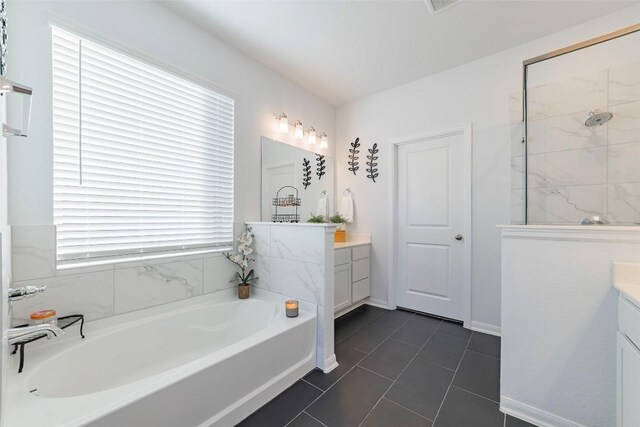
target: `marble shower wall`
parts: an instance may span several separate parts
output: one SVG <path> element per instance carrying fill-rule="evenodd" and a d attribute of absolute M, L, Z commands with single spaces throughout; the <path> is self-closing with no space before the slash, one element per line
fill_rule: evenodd
<path fill-rule="evenodd" d="M 588 73 L 528 89 L 528 139 L 527 154 L 528 218 L 530 224 L 579 224 L 584 218 L 595 215 L 604 216 L 613 224 L 640 224 L 640 129 L 640 62 Z M 514 93 L 510 100 L 512 117 L 512 223 L 524 222 L 524 163 L 522 138 L 521 105 L 519 93 Z M 583 125 L 591 110 L 612 112 L 614 116 L 607 124 L 590 128 Z"/>
<path fill-rule="evenodd" d="M 14 322 L 20 323 L 20 319 L 26 319 L 34 311 L 50 308 L 56 309 L 60 316 L 77 313 L 85 314 L 87 320 L 94 320 L 196 296 L 235 286 L 233 265 L 219 253 L 167 258 L 145 261 L 125 262 L 112 265 L 85 267 L 62 270 L 56 270 L 56 247 L 55 225 L 20 225 L 11 227 L 12 251 L 12 287 L 31 285 L 47 285 L 47 291 L 29 299 L 15 302 L 13 308 Z"/>

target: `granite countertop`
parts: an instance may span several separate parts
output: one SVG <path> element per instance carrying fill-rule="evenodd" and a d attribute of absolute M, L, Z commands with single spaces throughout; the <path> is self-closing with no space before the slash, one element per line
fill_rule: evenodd
<path fill-rule="evenodd" d="M 639 308 L 640 308 L 640 264 L 622 263 L 614 263 L 614 288 L 618 290 L 623 297 Z"/>
<path fill-rule="evenodd" d="M 339 243 L 334 243 L 334 248 L 337 249 L 350 248 L 352 247 L 371 244 L 371 235 L 363 233 L 351 233 L 347 232 L 347 241 Z"/>

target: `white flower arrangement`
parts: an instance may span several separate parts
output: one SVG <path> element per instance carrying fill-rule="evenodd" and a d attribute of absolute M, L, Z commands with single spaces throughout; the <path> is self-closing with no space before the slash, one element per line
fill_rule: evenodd
<path fill-rule="evenodd" d="M 249 257 L 253 252 L 252 246 L 254 236 L 251 231 L 251 227 L 247 227 L 245 232 L 240 235 L 237 239 L 236 253 L 227 252 L 227 253 L 222 254 L 228 259 L 239 267 L 240 272 L 235 273 L 242 284 L 248 284 L 258 278 L 254 276 L 254 270 L 252 269 L 247 272 L 250 263 L 256 260 Z"/>

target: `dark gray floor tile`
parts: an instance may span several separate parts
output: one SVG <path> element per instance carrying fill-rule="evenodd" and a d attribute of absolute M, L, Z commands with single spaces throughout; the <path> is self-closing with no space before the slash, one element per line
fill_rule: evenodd
<path fill-rule="evenodd" d="M 500 359 L 493 358 L 476 352 L 466 351 L 456 374 L 453 385 L 497 402 L 499 401 L 500 373 Z"/>
<path fill-rule="evenodd" d="M 355 332 L 368 324 L 372 321 L 368 316 L 360 315 L 356 312 L 350 312 L 335 320 L 334 327 L 334 339 L 337 344 Z"/>
<path fill-rule="evenodd" d="M 536 427 L 535 425 L 519 419 L 508 415 L 506 415 L 506 420 L 505 427 Z"/>
<path fill-rule="evenodd" d="M 326 374 L 317 368 L 305 376 L 304 379 L 314 385 L 324 390 L 328 389 L 333 384 L 337 381 L 344 375 L 354 366 L 368 354 L 341 344 L 338 344 L 335 349 L 336 358 L 339 366 L 332 371 Z"/>
<path fill-rule="evenodd" d="M 344 340 L 341 344 L 368 353 L 370 352 L 387 338 L 392 335 L 395 329 L 384 326 L 372 324 L 369 324 Z"/>
<path fill-rule="evenodd" d="M 399 329 L 394 333 L 393 337 L 417 346 L 422 346 L 438 327 L 441 322 L 441 320 L 417 314 L 412 317 Z"/>
<path fill-rule="evenodd" d="M 456 336 L 460 338 L 468 339 L 472 335 L 472 331 L 464 328 L 461 324 L 455 322 L 447 321 L 443 321 L 438 330 L 440 332 Z"/>
<path fill-rule="evenodd" d="M 498 404 L 459 389 L 455 387 L 451 387 L 439 413 L 434 423 L 434 427 L 461 427 L 465 426 L 482 427 L 502 427 L 504 422 L 504 415 L 500 412 Z"/>
<path fill-rule="evenodd" d="M 437 366 L 416 358 L 411 363 L 385 395 L 389 399 L 427 418 L 434 419 L 453 377 L 454 372 L 445 368 Z"/>
<path fill-rule="evenodd" d="M 395 380 L 418 352 L 419 348 L 410 344 L 390 338 L 389 338 L 367 356 L 364 360 L 360 361 L 359 365 L 382 375 L 388 378 Z"/>
<path fill-rule="evenodd" d="M 463 355 L 469 339 L 461 338 L 439 332 L 435 332 L 420 352 L 417 357 L 423 360 L 454 370 L 456 370 Z"/>
<path fill-rule="evenodd" d="M 244 427 L 252 426 L 261 427 L 282 427 L 292 420 L 322 393 L 319 389 L 301 380 L 300 380 L 247 418 L 238 425 Z"/>
<path fill-rule="evenodd" d="M 387 399 L 383 398 L 375 407 L 362 424 L 362 427 L 432 427 L 432 422 L 406 409 Z"/>
<path fill-rule="evenodd" d="M 378 317 L 373 323 L 378 324 L 393 328 L 398 328 L 404 325 L 414 314 L 414 313 L 402 310 L 391 310 Z"/>
<path fill-rule="evenodd" d="M 287 427 L 323 427 L 323 424 L 316 420 L 312 417 L 304 412 L 303 412 L 295 418 Z"/>
<path fill-rule="evenodd" d="M 471 338 L 468 349 L 494 357 L 500 358 L 501 348 L 501 342 L 500 337 L 498 337 L 478 332 L 474 332 Z"/>
<path fill-rule="evenodd" d="M 365 304 L 355 310 L 358 310 L 360 314 L 368 316 L 373 319 L 374 319 L 389 311 L 389 310 L 383 308 L 370 305 L 366 304 Z"/>
<path fill-rule="evenodd" d="M 357 366 L 341 379 L 305 411 L 328 426 L 356 426 L 364 419 L 387 389 L 392 382 L 378 375 Z"/>
<path fill-rule="evenodd" d="M 355 332 L 366 326 L 384 314 L 388 311 L 380 308 L 366 305 L 364 305 L 336 319 L 334 325 L 334 338 L 336 343 L 339 343 Z"/>

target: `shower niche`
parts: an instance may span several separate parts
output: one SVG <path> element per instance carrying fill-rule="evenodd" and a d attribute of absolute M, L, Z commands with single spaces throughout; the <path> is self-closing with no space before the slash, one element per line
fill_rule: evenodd
<path fill-rule="evenodd" d="M 640 225 L 640 48 L 640 25 L 524 61 L 524 91 L 512 93 L 510 100 L 512 146 L 512 223 L 578 225 L 585 224 Z"/>

